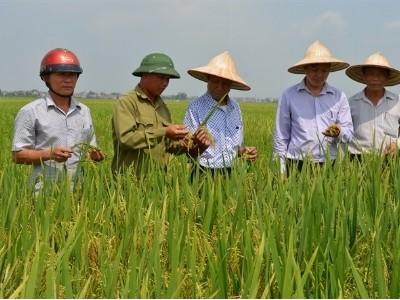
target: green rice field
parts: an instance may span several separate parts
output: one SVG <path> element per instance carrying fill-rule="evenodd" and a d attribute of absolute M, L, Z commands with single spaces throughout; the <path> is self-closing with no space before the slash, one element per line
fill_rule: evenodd
<path fill-rule="evenodd" d="M 278 165 L 272 158 L 272 139 L 276 106 L 272 104 L 250 103 L 241 104 L 245 125 L 245 143 L 258 148 L 259 159 L 251 164 L 239 159 L 231 177 L 207 177 L 190 183 L 188 163 L 184 156 L 173 158 L 167 171 L 149 172 L 144 180 L 139 181 L 128 175 L 113 177 L 110 167 L 113 154 L 111 132 L 112 100 L 84 100 L 92 112 L 98 143 L 107 155 L 105 161 L 98 163 L 84 162 L 85 171 L 80 187 L 72 193 L 66 183 L 46 187 L 46 192 L 34 197 L 28 183 L 30 167 L 11 162 L 11 143 L 14 117 L 19 108 L 31 99 L 0 98 L 1 117 L 0 130 L 0 298 L 389 298 L 400 298 L 400 162 L 394 158 L 386 162 L 378 156 L 369 156 L 363 164 L 352 162 L 345 156 L 337 160 L 334 166 L 326 165 L 318 170 L 306 169 L 287 178 L 280 175 Z M 168 101 L 175 122 L 181 122 L 188 102 Z"/>

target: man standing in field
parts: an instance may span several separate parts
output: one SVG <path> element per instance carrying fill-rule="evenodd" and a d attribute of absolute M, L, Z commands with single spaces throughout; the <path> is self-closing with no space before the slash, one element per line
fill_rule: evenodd
<path fill-rule="evenodd" d="M 12 146 L 12 157 L 16 163 L 33 165 L 32 181 L 36 191 L 40 190 L 43 184 L 41 177 L 51 180 L 59 179 L 66 175 L 71 179 L 77 179 L 80 158 L 85 155 L 82 150 L 88 150 L 90 158 L 95 161 L 100 161 L 104 159 L 103 153 L 97 149 L 95 135 L 89 108 L 72 97 L 78 78 L 82 71 L 79 61 L 74 53 L 66 49 L 57 48 L 48 52 L 42 60 L 40 68 L 40 77 L 45 83 L 49 90 L 47 95 L 32 102 L 21 108 L 16 117 L 14 127 L 14 134 Z"/>
<path fill-rule="evenodd" d="M 354 65 L 346 70 L 346 74 L 352 79 L 366 85 L 362 91 L 352 96 L 349 101 L 354 129 L 354 136 L 349 145 L 349 149 L 351 156 L 360 159 L 363 153 L 373 152 L 392 155 L 397 153 L 400 143 L 399 135 L 400 113 L 400 105 L 399 96 L 385 89 L 385 86 L 392 86 L 400 83 L 400 71 L 392 67 L 386 57 L 379 53 L 374 53 L 367 58 L 363 64 Z"/>
<path fill-rule="evenodd" d="M 223 171 L 229 173 L 237 156 L 242 156 L 251 161 L 257 159 L 257 149 L 254 147 L 248 147 L 243 145 L 243 123 L 242 116 L 239 104 L 232 98 L 228 95 L 231 89 L 244 90 L 250 90 L 249 85 L 239 76 L 233 59 L 227 51 L 211 59 L 208 65 L 193 69 L 188 70 L 188 73 L 195 78 L 207 83 L 207 92 L 203 95 L 193 100 L 190 104 L 185 115 L 184 122 L 192 133 L 204 126 L 211 135 L 214 143 L 208 148 L 198 157 L 199 167 L 201 172 L 209 172 L 212 174 Z"/>
<path fill-rule="evenodd" d="M 196 155 L 206 149 L 210 143 L 204 131 L 200 130 L 194 134 L 192 148 L 186 145 L 188 131 L 184 125 L 178 124 L 171 124 L 171 117 L 170 112 L 160 96 L 167 87 L 171 78 L 180 78 L 179 74 L 174 68 L 174 64 L 170 57 L 162 53 L 152 53 L 144 57 L 140 65 L 132 74 L 141 78 L 136 88 L 118 100 L 114 107 L 112 121 L 114 152 L 112 167 L 113 172 L 120 172 L 132 166 L 139 178 L 148 171 L 149 165 L 165 167 L 168 163 L 171 154 L 181 154 L 190 151 L 192 155 Z"/>
<path fill-rule="evenodd" d="M 303 59 L 288 69 L 290 73 L 306 75 L 301 82 L 285 90 L 279 100 L 276 119 L 276 125 L 274 139 L 274 155 L 280 159 L 282 173 L 289 172 L 291 165 L 301 171 L 304 160 L 308 159 L 317 164 L 323 164 L 329 155 L 331 161 L 335 159 L 340 142 L 347 143 L 351 140 L 353 129 L 349 105 L 346 95 L 341 91 L 333 87 L 326 82 L 330 72 L 338 71 L 348 67 L 347 63 L 332 56 L 331 51 L 317 40 L 307 50 Z"/>

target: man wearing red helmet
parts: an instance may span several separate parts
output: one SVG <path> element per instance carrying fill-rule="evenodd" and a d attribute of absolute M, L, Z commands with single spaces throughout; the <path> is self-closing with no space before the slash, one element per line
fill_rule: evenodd
<path fill-rule="evenodd" d="M 114 157 L 112 163 L 113 172 L 120 172 L 130 167 L 134 168 L 137 178 L 147 172 L 150 165 L 164 167 L 168 162 L 170 154 L 176 154 L 187 153 L 193 157 L 204 151 L 210 144 L 210 140 L 204 130 L 198 130 L 193 134 L 191 147 L 187 146 L 187 137 L 188 131 L 185 125 L 177 124 L 172 124 L 170 112 L 160 96 L 169 84 L 170 78 L 180 78 L 179 73 L 175 70 L 173 62 L 170 57 L 162 53 L 152 53 L 144 57 L 140 65 L 132 74 L 141 78 L 136 88 L 118 100 L 114 107 L 112 123 L 114 150 Z"/>
<path fill-rule="evenodd" d="M 43 174 L 47 179 L 54 180 L 62 175 L 66 175 L 72 179 L 76 179 L 80 157 L 84 154 L 82 145 L 88 145 L 90 158 L 95 161 L 100 161 L 104 159 L 103 153 L 96 148 L 96 141 L 89 108 L 72 97 L 78 78 L 82 71 L 79 61 L 74 53 L 66 49 L 57 48 L 48 52 L 42 60 L 40 68 L 40 76 L 50 91 L 46 96 L 33 101 L 21 108 L 16 117 L 14 127 L 14 135 L 12 147 L 13 160 L 19 164 L 30 164 L 34 166 L 32 180 L 36 190 L 40 189 L 43 184 L 39 178 Z"/>

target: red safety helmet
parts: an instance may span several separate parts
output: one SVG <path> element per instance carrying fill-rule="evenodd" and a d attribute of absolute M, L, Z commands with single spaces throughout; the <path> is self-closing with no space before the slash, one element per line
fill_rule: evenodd
<path fill-rule="evenodd" d="M 41 77 L 46 74 L 57 72 L 68 72 L 81 74 L 83 71 L 79 61 L 76 55 L 72 51 L 65 49 L 61 48 L 57 48 L 48 52 L 43 58 L 41 62 L 40 71 L 40 75 Z"/>

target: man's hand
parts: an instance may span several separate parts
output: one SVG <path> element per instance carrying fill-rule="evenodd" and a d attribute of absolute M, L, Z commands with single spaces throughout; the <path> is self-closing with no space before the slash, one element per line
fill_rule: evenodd
<path fill-rule="evenodd" d="M 166 130 L 166 135 L 169 139 L 174 140 L 180 140 L 184 138 L 188 133 L 189 132 L 185 125 L 175 124 L 170 124 L 165 128 Z"/>
<path fill-rule="evenodd" d="M 329 126 L 321 133 L 326 136 L 335 138 L 338 137 L 341 131 L 341 129 L 339 125 L 337 124 L 333 124 Z"/>
<path fill-rule="evenodd" d="M 185 136 L 185 138 L 180 141 L 181 143 L 182 148 L 186 151 L 188 155 L 194 158 L 198 156 L 204 152 L 212 143 L 212 138 L 205 128 L 200 128 L 192 135 L 189 134 Z"/>
<path fill-rule="evenodd" d="M 90 159 L 97 162 L 102 161 L 105 157 L 104 153 L 99 149 L 91 149 L 89 153 Z"/>
<path fill-rule="evenodd" d="M 57 147 L 52 148 L 54 147 L 49 148 L 49 159 L 52 160 L 59 162 L 64 162 L 69 158 L 70 158 L 73 152 L 71 148 L 63 146 L 55 146 Z"/>
<path fill-rule="evenodd" d="M 241 156 L 245 158 L 247 160 L 253 161 L 256 160 L 257 156 L 257 151 L 256 147 L 249 147 L 245 146 L 247 147 L 240 147 L 239 152 L 239 156 Z"/>
<path fill-rule="evenodd" d="M 396 143 L 391 143 L 387 145 L 384 151 L 384 154 L 389 155 L 394 155 L 396 154 L 398 150 L 397 145 Z"/>
<path fill-rule="evenodd" d="M 198 146 L 200 149 L 204 149 L 203 151 L 209 147 L 212 143 L 212 139 L 208 133 L 204 128 L 200 127 L 193 135 L 193 142 L 194 146 Z"/>

